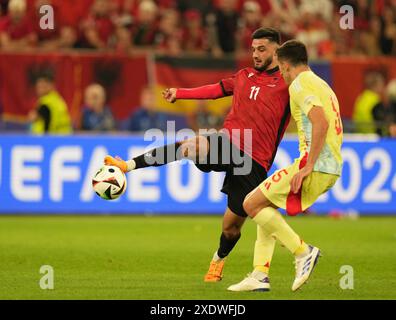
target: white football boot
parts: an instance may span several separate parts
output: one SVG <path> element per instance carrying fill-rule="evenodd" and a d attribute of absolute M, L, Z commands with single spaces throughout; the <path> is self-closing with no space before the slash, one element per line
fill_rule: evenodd
<path fill-rule="evenodd" d="M 261 280 L 260 280 L 253 276 L 253 274 L 248 274 L 247 277 L 240 282 L 236 284 L 229 286 L 227 290 L 236 292 L 239 291 L 270 291 L 270 284 L 268 276 L 267 276 Z"/>
<path fill-rule="evenodd" d="M 300 258 L 296 258 L 294 263 L 295 263 L 296 274 L 294 282 L 292 286 L 292 291 L 296 291 L 307 281 L 313 270 L 315 266 L 320 255 L 320 251 L 319 248 L 309 245 L 310 252 L 305 256 Z"/>

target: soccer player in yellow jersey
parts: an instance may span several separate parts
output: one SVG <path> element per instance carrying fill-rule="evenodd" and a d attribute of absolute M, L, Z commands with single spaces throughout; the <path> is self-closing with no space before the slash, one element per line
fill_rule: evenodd
<path fill-rule="evenodd" d="M 300 157 L 290 166 L 277 171 L 263 182 L 245 198 L 243 205 L 246 212 L 258 224 L 258 236 L 270 243 L 265 249 L 256 246 L 254 257 L 254 271 L 238 284 L 232 285 L 228 289 L 232 291 L 266 291 L 270 289 L 268 276 L 269 266 L 273 253 L 273 247 L 277 238 L 295 257 L 295 264 L 296 272 L 292 290 L 297 290 L 307 281 L 315 265 L 320 254 L 319 248 L 306 244 L 286 222 L 276 208 L 284 208 L 288 215 L 295 215 L 302 212 L 311 206 L 319 196 L 331 188 L 335 183 L 341 174 L 342 166 L 341 148 L 343 132 L 338 102 L 335 94 L 327 83 L 309 69 L 307 51 L 304 44 L 295 40 L 289 40 L 277 49 L 277 57 L 281 73 L 285 81 L 289 86 L 291 114 L 297 125 L 299 140 Z"/>

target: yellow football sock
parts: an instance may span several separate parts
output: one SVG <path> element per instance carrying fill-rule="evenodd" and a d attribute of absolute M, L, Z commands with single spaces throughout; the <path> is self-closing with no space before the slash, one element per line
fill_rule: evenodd
<path fill-rule="evenodd" d="M 294 253 L 295 256 L 299 256 L 304 255 L 309 252 L 309 248 L 307 244 L 302 240 L 300 240 L 300 245 L 296 250 Z"/>
<path fill-rule="evenodd" d="M 277 210 L 271 207 L 266 207 L 261 210 L 253 219 L 258 225 L 262 227 L 264 232 L 268 235 L 274 234 L 274 236 L 292 253 L 296 255 L 296 251 L 300 251 L 297 254 L 301 254 L 301 250 L 305 250 L 306 248 L 301 249 L 302 243 L 299 236 L 293 230 L 286 222 Z"/>
<path fill-rule="evenodd" d="M 276 239 L 271 235 L 266 234 L 263 230 L 261 226 L 257 225 L 257 239 L 255 243 L 254 255 L 254 259 L 253 263 L 254 269 L 262 272 L 268 275 L 271 262 L 275 246 Z"/>

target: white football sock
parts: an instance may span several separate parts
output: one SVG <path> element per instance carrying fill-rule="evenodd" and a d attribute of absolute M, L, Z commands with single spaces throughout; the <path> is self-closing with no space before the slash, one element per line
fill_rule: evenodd
<path fill-rule="evenodd" d="M 268 275 L 268 274 L 258 270 L 254 270 L 251 274 L 251 278 L 252 277 L 260 281 L 269 276 Z"/>
<path fill-rule="evenodd" d="M 217 251 L 216 251 L 213 256 L 212 260 L 217 262 L 222 260 L 225 258 L 220 258 L 217 253 Z"/>
<path fill-rule="evenodd" d="M 127 160 L 126 162 L 127 166 L 127 170 L 128 172 L 134 170 L 136 168 L 136 164 L 134 160 Z"/>

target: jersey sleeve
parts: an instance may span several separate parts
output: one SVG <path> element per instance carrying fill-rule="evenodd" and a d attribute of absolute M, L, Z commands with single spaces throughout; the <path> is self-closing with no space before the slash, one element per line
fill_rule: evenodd
<path fill-rule="evenodd" d="M 322 103 L 316 92 L 305 79 L 301 78 L 296 81 L 289 87 L 289 91 L 291 99 L 293 100 L 295 104 L 301 108 L 305 115 L 308 115 L 313 106 L 317 106 L 321 107 Z"/>
<path fill-rule="evenodd" d="M 224 93 L 222 88 L 220 84 L 216 82 L 216 84 L 209 85 L 193 88 L 178 88 L 176 92 L 176 99 L 216 99 L 224 96 Z"/>
<path fill-rule="evenodd" d="M 227 78 L 223 79 L 220 81 L 220 85 L 222 89 L 224 96 L 228 96 L 233 95 L 235 83 L 235 80 L 236 78 L 234 74 L 232 77 Z"/>

